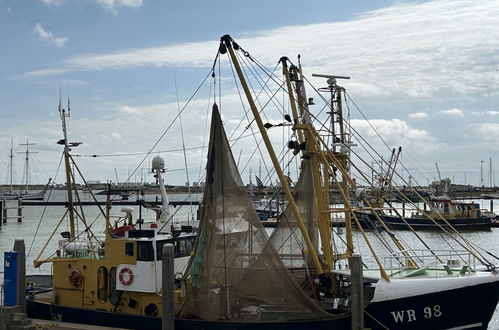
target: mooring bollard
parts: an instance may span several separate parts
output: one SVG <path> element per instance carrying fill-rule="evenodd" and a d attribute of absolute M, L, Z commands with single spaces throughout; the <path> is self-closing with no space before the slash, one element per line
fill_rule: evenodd
<path fill-rule="evenodd" d="M 171 244 L 164 244 L 162 250 L 162 330 L 174 330 L 174 270 L 174 246 Z"/>
<path fill-rule="evenodd" d="M 17 258 L 17 287 L 16 292 L 17 290 L 17 305 L 19 305 L 21 309 L 21 312 L 26 313 L 26 273 L 25 250 L 25 244 L 23 239 L 15 239 L 13 250 L 18 253 Z"/>
<path fill-rule="evenodd" d="M 352 315 L 351 330 L 360 330 L 364 329 L 364 304 L 363 283 L 363 279 L 362 258 L 360 254 L 354 253 L 350 259 L 351 279 L 351 305 Z"/>

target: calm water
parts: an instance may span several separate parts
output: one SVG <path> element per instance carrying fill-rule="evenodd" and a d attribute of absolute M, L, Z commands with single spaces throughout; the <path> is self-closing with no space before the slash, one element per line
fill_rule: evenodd
<path fill-rule="evenodd" d="M 33 268 L 33 260 L 37 259 L 43 247 L 66 211 L 64 207 L 34 207 L 26 206 L 23 211 L 24 218 L 22 223 L 18 223 L 15 219 L 10 219 L 0 230 L 0 273 L 3 273 L 3 252 L 11 250 L 15 239 L 24 239 L 27 253 L 27 274 L 49 274 L 51 270 L 50 264 L 45 264 L 38 268 Z M 499 228 L 494 228 L 490 231 L 475 231 L 462 233 L 464 237 L 493 254 L 499 257 Z M 91 229 L 96 236 L 104 236 L 104 229 L 103 218 L 98 216 L 100 211 L 95 207 L 85 207 L 84 212 L 88 223 L 93 223 Z M 444 239 L 440 234 L 432 232 L 421 232 L 420 234 L 431 247 L 436 250 L 448 250 L 456 244 L 451 241 Z M 50 241 L 41 257 L 44 258 L 54 254 L 57 248 L 57 242 L 60 238 L 60 232 L 69 230 L 65 220 L 55 233 L 54 238 Z M 189 205 L 178 209 L 172 208 L 172 212 L 177 212 L 176 217 L 179 221 L 186 222 L 192 220 L 192 214 Z M 404 242 L 416 249 L 421 248 L 421 244 L 407 232 L 401 231 L 400 234 Z M 356 233 L 353 238 L 359 253 L 367 253 L 367 248 L 360 234 Z M 499 330 L 499 308 L 498 307 L 488 328 L 492 330 Z M 65 201 L 65 191 L 53 191 L 50 200 Z M 142 209 L 142 216 L 146 219 L 154 219 L 156 215 L 153 211 Z M 111 215 L 117 216 L 125 214 L 121 211 L 121 206 L 112 207 Z M 170 200 L 184 200 L 187 196 L 179 194 L 169 196 Z M 369 265 L 373 265 L 373 258 L 366 255 L 363 260 Z M 381 245 L 376 244 L 377 239 L 371 239 L 371 243 L 375 245 L 377 249 L 381 250 Z M 83 200 L 90 201 L 91 197 L 88 193 L 83 195 Z M 154 200 L 155 195 L 146 195 L 146 200 Z M 139 213 L 138 207 L 134 207 L 134 214 L 136 218 Z M 17 202 L 7 201 L 8 206 L 14 206 Z M 489 208 L 489 202 L 483 202 L 482 207 Z M 9 215 L 17 214 L 16 210 L 10 209 Z M 192 210 L 194 216 L 198 207 L 194 206 Z M 105 196 L 98 196 L 98 200 L 105 200 Z M 336 240 L 341 251 L 341 240 Z M 3 274 L 0 274 L 0 282 L 3 282 Z M 134 201 L 134 195 L 129 198 Z M 200 195 L 193 198 L 199 199 Z M 371 232 L 367 234 L 374 236 Z M 499 264 L 497 259 L 495 264 Z"/>

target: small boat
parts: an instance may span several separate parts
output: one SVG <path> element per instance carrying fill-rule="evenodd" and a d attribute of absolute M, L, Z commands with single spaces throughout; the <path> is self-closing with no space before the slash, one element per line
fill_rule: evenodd
<path fill-rule="evenodd" d="M 278 218 L 286 207 L 286 203 L 283 201 L 279 201 L 274 198 L 270 198 L 266 197 L 253 201 L 253 205 L 257 213 L 263 222 L 269 218 Z"/>

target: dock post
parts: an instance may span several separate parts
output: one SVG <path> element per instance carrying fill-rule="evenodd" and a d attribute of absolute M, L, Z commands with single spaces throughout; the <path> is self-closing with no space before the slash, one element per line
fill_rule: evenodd
<path fill-rule="evenodd" d="M 493 209 L 494 205 L 493 207 L 493 199 L 491 199 L 490 202 L 490 211 L 493 212 L 494 212 Z"/>
<path fill-rule="evenodd" d="M 350 259 L 351 279 L 351 308 L 352 312 L 351 329 L 354 330 L 360 330 L 364 329 L 364 304 L 363 281 L 362 257 L 359 253 L 353 253 Z"/>
<path fill-rule="evenodd" d="M 22 198 L 19 198 L 18 201 L 17 218 L 17 222 L 22 222 Z"/>
<path fill-rule="evenodd" d="M 13 250 L 18 253 L 17 258 L 17 290 L 16 288 L 17 296 L 17 305 L 19 305 L 22 313 L 26 313 L 26 264 L 25 257 L 25 244 L 23 239 L 15 239 Z"/>
<path fill-rule="evenodd" d="M 7 223 L 7 205 L 6 200 L 3 200 L 3 206 L 4 204 L 2 215 L 2 223 Z"/>
<path fill-rule="evenodd" d="M 3 220 L 3 216 L 4 202 L 3 200 L 0 200 L 0 229 L 2 228 Z"/>
<path fill-rule="evenodd" d="M 172 244 L 164 244 L 162 250 L 162 330 L 174 330 L 174 248 Z"/>

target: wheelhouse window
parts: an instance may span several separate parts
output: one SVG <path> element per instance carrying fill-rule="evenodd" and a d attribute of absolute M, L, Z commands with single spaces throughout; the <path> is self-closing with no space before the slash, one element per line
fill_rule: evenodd
<path fill-rule="evenodd" d="M 125 255 L 128 256 L 133 256 L 134 254 L 133 249 L 134 251 L 133 243 L 129 242 L 127 243 L 125 243 Z"/>
<path fill-rule="evenodd" d="M 178 237 L 178 238 L 160 241 L 157 241 L 157 260 L 162 260 L 162 250 L 164 244 L 174 244 L 174 258 L 180 257 L 184 257 L 189 256 L 193 249 L 195 237 Z"/>
<path fill-rule="evenodd" d="M 137 242 L 137 260 L 140 261 L 154 261 L 154 252 L 152 244 L 152 242 L 139 242 L 141 241 Z"/>

